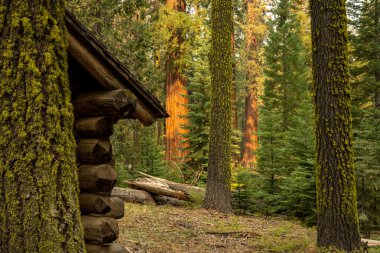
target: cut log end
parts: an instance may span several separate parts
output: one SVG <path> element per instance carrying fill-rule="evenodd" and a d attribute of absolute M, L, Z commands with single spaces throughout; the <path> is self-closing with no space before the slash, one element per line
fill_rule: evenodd
<path fill-rule="evenodd" d="M 81 193 L 79 196 L 80 209 L 82 213 L 91 213 L 104 214 L 110 211 L 111 210 L 110 201 L 109 197 L 107 197 L 100 195 L 89 193 Z"/>
<path fill-rule="evenodd" d="M 119 234 L 119 230 L 117 221 L 115 219 L 106 217 L 98 217 L 86 216 L 82 216 L 82 222 L 84 229 L 84 233 L 85 241 L 93 243 L 103 244 L 110 243 L 117 239 Z"/>
<path fill-rule="evenodd" d="M 107 164 L 97 165 L 86 165 L 84 164 L 79 166 L 79 185 L 82 190 L 90 192 L 101 193 L 110 193 L 115 185 L 116 184 L 117 176 L 115 171 L 112 166 Z"/>
<path fill-rule="evenodd" d="M 109 140 L 93 139 L 79 139 L 77 142 L 77 156 L 80 161 L 84 163 L 95 164 L 105 163 L 109 162 L 112 158 L 112 148 L 111 144 Z"/>

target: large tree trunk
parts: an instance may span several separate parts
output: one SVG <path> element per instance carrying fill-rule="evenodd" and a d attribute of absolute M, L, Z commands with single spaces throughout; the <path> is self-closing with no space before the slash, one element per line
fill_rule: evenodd
<path fill-rule="evenodd" d="M 189 113 L 187 107 L 185 106 L 188 102 L 188 98 L 184 96 L 188 94 L 186 87 L 186 79 L 180 72 L 179 65 L 175 62 L 182 57 L 180 50 L 181 44 L 183 43 L 185 34 L 181 31 L 176 31 L 172 39 L 176 44 L 172 53 L 171 51 L 166 66 L 166 109 L 170 116 L 170 117 L 166 119 L 165 142 L 166 148 L 166 159 L 170 164 L 172 163 L 179 162 L 181 158 L 185 156 L 186 152 L 183 150 L 187 145 L 183 136 L 187 131 L 181 126 L 189 123 L 185 116 Z M 186 12 L 186 0 L 167 0 L 167 7 L 173 11 Z"/>
<path fill-rule="evenodd" d="M 262 62 L 260 58 L 260 52 L 265 34 L 265 26 L 263 18 L 264 12 L 264 8 L 263 1 L 259 0 L 247 0 L 247 19 L 246 34 L 247 62 L 247 94 L 245 100 L 244 134 L 242 166 L 254 168 L 256 164 L 256 154 L 258 147 L 258 90 L 259 82 L 258 78 L 262 75 L 262 67 L 261 69 Z"/>
<path fill-rule="evenodd" d="M 315 96 L 316 140 L 317 164 L 317 204 L 318 224 L 317 242 L 319 247 L 336 247 L 348 252 L 360 247 L 360 240 L 358 222 L 355 180 L 355 174 L 353 162 L 351 106 L 348 65 L 347 24 L 345 1 L 335 0 L 311 0 L 312 37 L 313 49 L 313 73 Z"/>
<path fill-rule="evenodd" d="M 210 132 L 210 151 L 208 169 L 206 194 L 203 207 L 223 212 L 229 212 L 231 208 L 230 197 L 231 158 L 231 131 L 232 125 L 231 118 L 231 90 L 232 74 L 231 51 L 231 40 L 232 22 L 233 18 L 232 13 L 232 0 L 212 0 L 212 47 L 210 57 L 210 62 L 212 78 L 211 89 L 211 109 Z"/>
<path fill-rule="evenodd" d="M 0 121 L 0 253 L 38 252 L 42 253 L 59 252 L 81 253 L 85 251 L 78 202 L 79 193 L 77 171 L 75 160 L 75 142 L 73 136 L 73 116 L 67 72 L 66 51 L 66 34 L 64 20 L 64 1 L 31 1 L 15 0 L 0 2 L 0 10 Z"/>

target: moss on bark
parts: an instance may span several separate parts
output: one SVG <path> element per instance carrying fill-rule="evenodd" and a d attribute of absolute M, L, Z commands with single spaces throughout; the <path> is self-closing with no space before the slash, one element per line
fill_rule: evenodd
<path fill-rule="evenodd" d="M 73 116 L 67 71 L 66 48 L 66 33 L 64 21 L 64 1 L 35 1 L 9 0 L 0 2 L 0 134 L 0 252 L 14 253 L 25 252 L 58 253 L 85 252 L 78 203 L 78 189 L 77 170 L 75 160 L 75 142 L 72 134 Z"/>
<path fill-rule="evenodd" d="M 335 247 L 347 251 L 352 251 L 360 247 L 360 241 L 357 210 L 355 179 L 355 172 L 353 164 L 352 139 L 351 98 L 350 99 L 351 88 L 349 83 L 347 35 L 347 21 L 345 5 L 345 1 L 339 0 L 311 0 L 312 35 L 313 51 L 313 73 L 315 98 L 316 138 L 317 166 L 317 200 L 318 222 L 318 247 Z"/>
<path fill-rule="evenodd" d="M 223 212 L 227 212 L 231 210 L 230 195 L 231 159 L 231 134 L 232 120 L 231 116 L 232 110 L 231 105 L 232 79 L 231 42 L 232 20 L 232 0 L 212 0 L 212 46 L 210 58 L 210 62 L 212 78 L 211 89 L 211 108 L 210 131 L 210 147 L 207 182 L 207 190 L 203 206 L 208 209 L 212 209 Z"/>

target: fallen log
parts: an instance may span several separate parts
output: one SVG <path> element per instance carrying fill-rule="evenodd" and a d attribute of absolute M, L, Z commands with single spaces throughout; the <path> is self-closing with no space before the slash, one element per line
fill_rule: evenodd
<path fill-rule="evenodd" d="M 86 252 L 89 253 L 131 253 L 133 252 L 129 249 L 122 246 L 118 244 L 102 245 L 95 244 L 89 243 L 86 242 L 85 247 L 86 245 Z"/>
<path fill-rule="evenodd" d="M 166 183 L 156 180 L 149 178 L 138 178 L 138 179 L 127 181 L 125 181 L 130 187 L 142 190 L 160 195 L 166 196 L 178 199 L 187 201 L 190 200 L 189 196 L 188 194 L 184 192 L 171 189 Z"/>
<path fill-rule="evenodd" d="M 141 190 L 132 189 L 116 187 L 112 189 L 111 196 L 114 197 L 118 197 L 124 201 L 126 202 L 142 204 L 156 205 L 156 203 L 153 198 L 151 194 L 145 191 Z"/>
<path fill-rule="evenodd" d="M 112 120 L 105 116 L 99 116 L 97 117 L 89 117 L 80 119 L 75 122 L 75 129 L 78 135 L 82 137 L 101 137 L 108 136 L 112 135 L 113 131 L 113 126 L 111 121 Z"/>
<path fill-rule="evenodd" d="M 118 197 L 113 197 L 109 198 L 109 203 L 110 210 L 107 212 L 103 214 L 96 213 L 92 213 L 90 214 L 91 216 L 104 217 L 108 217 L 116 219 L 120 219 L 120 218 L 124 217 L 124 201 Z"/>
<path fill-rule="evenodd" d="M 73 103 L 76 113 L 80 115 L 89 116 L 100 116 L 107 115 L 115 119 L 126 118 L 135 112 L 137 100 L 131 93 L 123 89 L 117 89 L 119 90 L 93 92 L 81 93 L 74 99 Z"/>
<path fill-rule="evenodd" d="M 182 207 L 188 205 L 188 202 L 174 198 L 169 197 L 160 195 L 153 195 L 153 197 L 157 205 L 170 205 L 178 207 Z"/>
<path fill-rule="evenodd" d="M 94 217 L 85 215 L 81 217 L 84 230 L 84 238 L 87 242 L 103 244 L 110 243 L 117 239 L 119 234 L 118 222 L 115 219 L 106 217 Z"/>
<path fill-rule="evenodd" d="M 104 214 L 110 211 L 111 210 L 109 197 L 107 197 L 100 195 L 89 193 L 82 193 L 79 195 L 79 199 L 80 209 L 82 214 L 87 213 L 91 213 Z"/>
<path fill-rule="evenodd" d="M 77 140 L 77 156 L 80 161 L 84 163 L 95 164 L 97 164 L 106 163 L 110 161 L 112 157 L 112 148 L 111 144 L 109 140 L 95 139 L 81 139 Z"/>
<path fill-rule="evenodd" d="M 79 186 L 81 190 L 93 192 L 103 193 L 107 193 L 111 192 L 116 183 L 117 177 L 115 170 L 111 166 L 106 164 L 98 165 L 86 165 L 84 164 L 79 166 L 79 170 L 78 174 L 79 180 Z"/>
<path fill-rule="evenodd" d="M 141 175 L 152 180 L 168 185 L 170 189 L 177 191 L 181 191 L 187 194 L 189 197 L 191 201 L 196 201 L 201 198 L 202 199 L 203 199 L 205 194 L 205 190 L 202 188 L 185 184 L 169 181 L 169 180 L 153 176 L 150 175 L 142 172 L 139 172 Z"/>

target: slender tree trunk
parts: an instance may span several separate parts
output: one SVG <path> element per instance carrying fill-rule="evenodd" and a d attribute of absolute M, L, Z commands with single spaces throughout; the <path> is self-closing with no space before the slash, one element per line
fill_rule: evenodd
<path fill-rule="evenodd" d="M 208 169 L 206 194 L 203 206 L 208 209 L 213 209 L 222 212 L 229 212 L 231 208 L 230 193 L 231 161 L 231 137 L 232 119 L 231 114 L 232 110 L 231 105 L 231 90 L 232 74 L 231 51 L 232 11 L 232 0 L 212 0 L 212 47 L 210 57 L 210 62 L 212 78 L 211 87 L 211 108 L 210 131 L 210 149 Z"/>
<path fill-rule="evenodd" d="M 259 83 L 258 79 L 262 73 L 260 55 L 260 50 L 264 39 L 265 29 L 265 25 L 263 21 L 263 16 L 264 8 L 261 0 L 247 0 L 247 21 L 246 36 L 247 58 L 247 94 L 245 100 L 245 115 L 244 128 L 243 157 L 241 163 L 244 166 L 254 168 L 256 163 L 256 154 L 258 147 L 258 89 Z"/>
<path fill-rule="evenodd" d="M 177 33 L 173 35 L 173 41 L 177 42 L 176 51 L 171 52 L 170 57 L 167 62 L 166 69 L 166 109 L 170 116 L 170 117 L 166 119 L 165 142 L 166 146 L 166 160 L 170 163 L 177 162 L 186 155 L 186 152 L 182 150 L 187 146 L 186 141 L 182 136 L 188 131 L 181 126 L 188 124 L 188 119 L 185 117 L 189 111 L 185 105 L 188 103 L 188 98 L 183 96 L 188 94 L 186 87 L 186 78 L 180 73 L 179 68 L 176 64 L 176 61 L 182 56 L 179 49 L 184 40 L 185 35 L 180 32 L 182 31 L 177 31 Z M 167 0 L 167 6 L 174 11 L 186 12 L 186 0 Z"/>
<path fill-rule="evenodd" d="M 238 119 L 237 100 L 237 87 L 236 72 L 236 68 L 235 49 L 235 33 L 234 24 L 232 27 L 231 37 L 232 51 L 231 49 L 232 55 L 231 53 L 232 57 L 232 111 L 233 123 L 233 127 L 236 131 L 238 128 Z"/>
<path fill-rule="evenodd" d="M 235 31 L 234 24 L 232 24 L 231 41 L 231 46 L 232 72 L 232 95 L 231 99 L 232 105 L 232 118 L 233 130 L 238 130 L 238 120 L 237 99 L 237 86 L 236 71 L 236 67 L 235 46 Z M 238 164 L 240 159 L 240 155 L 238 152 L 234 151 L 232 157 L 233 161 L 233 165 L 235 168 Z M 231 144 L 235 144 L 239 145 L 239 143 L 233 143 Z"/>
<path fill-rule="evenodd" d="M 375 79 L 377 84 L 377 87 L 375 93 L 375 107 L 378 109 L 380 109 L 380 70 L 378 66 L 377 70 L 374 75 L 375 75 Z M 380 8 L 378 7 L 379 5 L 378 0 L 375 0 L 374 3 L 375 8 L 374 13 L 375 27 L 379 27 L 380 24 L 379 23 Z M 378 59 L 380 56 L 378 53 L 377 55 Z M 377 52 L 379 52 L 378 50 Z"/>
<path fill-rule="evenodd" d="M 65 12 L 64 1 L 36 1 L 10 0 L 0 2 L 0 77 L 0 206 L 0 252 L 9 253 L 32 252 L 41 253 L 76 252 L 80 253 L 85 252 L 78 202 L 79 191 L 75 155 L 75 143 L 72 132 L 73 126 L 73 116 L 67 71 L 66 50 L 66 33 L 64 19 Z"/>
<path fill-rule="evenodd" d="M 317 242 L 319 247 L 335 247 L 349 252 L 360 247 L 360 239 L 358 223 L 355 176 L 353 161 L 351 105 L 348 65 L 347 24 L 345 1 L 335 0 L 311 0 L 311 14 L 313 53 L 313 73 L 315 96 L 316 140 L 317 164 L 317 201 L 318 227 Z"/>

